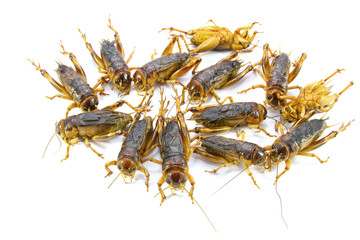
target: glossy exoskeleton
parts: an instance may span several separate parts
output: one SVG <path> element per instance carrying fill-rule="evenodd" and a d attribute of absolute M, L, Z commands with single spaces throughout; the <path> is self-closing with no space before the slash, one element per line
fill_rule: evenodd
<path fill-rule="evenodd" d="M 248 49 L 248 48 L 254 39 L 256 34 L 261 32 L 255 31 L 251 36 L 250 30 L 254 25 L 259 23 L 255 22 L 247 26 L 238 28 L 233 33 L 227 28 L 218 26 L 211 20 L 208 21 L 214 23 L 214 26 L 208 26 L 190 30 L 186 31 L 179 30 L 171 27 L 169 28 L 164 28 L 161 30 L 165 30 L 176 31 L 188 35 L 192 35 L 191 39 L 190 39 L 193 44 L 197 46 L 196 48 L 191 51 L 196 53 L 215 49 L 218 50 L 239 50 L 242 52 L 250 52 L 254 49 L 256 45 Z"/>
<path fill-rule="evenodd" d="M 87 146 L 100 157 L 103 158 L 101 154 L 91 147 L 90 143 L 90 139 L 97 141 L 101 141 L 109 139 L 117 135 L 121 135 L 123 133 L 124 129 L 133 119 L 131 115 L 113 110 L 121 106 L 125 103 L 121 100 L 109 106 L 97 111 L 82 113 L 68 117 L 59 121 L 56 126 L 56 132 L 67 145 L 67 152 L 65 158 L 60 161 L 66 160 L 69 156 L 69 151 L 70 147 L 82 140 L 84 140 Z"/>
<path fill-rule="evenodd" d="M 175 189 L 186 190 L 185 187 L 186 182 L 189 181 L 192 187 L 188 193 L 193 202 L 193 194 L 195 181 L 193 177 L 189 172 L 188 162 L 191 155 L 195 148 L 190 146 L 191 142 L 188 130 L 186 125 L 184 116 L 180 108 L 180 99 L 175 88 L 173 87 L 176 93 L 176 102 L 177 112 L 176 117 L 169 119 L 165 118 L 165 114 L 167 110 L 164 106 L 163 89 L 161 92 L 161 103 L 157 128 L 159 138 L 157 139 L 160 146 L 160 153 L 162 161 L 154 159 L 148 159 L 151 161 L 162 165 L 162 176 L 158 182 L 158 187 L 162 198 L 160 206 L 166 198 L 166 197 L 161 187 L 166 181 L 171 189 Z"/>
<path fill-rule="evenodd" d="M 242 134 L 242 140 L 238 140 L 224 137 L 220 136 L 200 136 L 201 147 L 196 147 L 194 152 L 214 162 L 221 163 L 223 164 L 212 171 L 207 172 L 215 173 L 223 167 L 239 164 L 241 161 L 245 164 L 244 168 L 248 174 L 252 179 L 255 185 L 259 188 L 249 168 L 250 166 L 255 165 L 263 167 L 266 160 L 265 152 L 263 148 L 258 145 L 254 143 L 244 141 L 244 134 Z"/>
<path fill-rule="evenodd" d="M 196 54 L 190 53 L 185 53 L 181 52 L 181 48 L 179 47 L 180 53 L 172 53 L 173 48 L 175 43 L 179 41 L 178 36 L 173 36 L 169 44 L 166 48 L 162 54 L 163 55 L 155 60 L 152 55 L 151 61 L 136 70 L 133 76 L 136 89 L 140 91 L 146 92 L 146 94 L 150 94 L 154 90 L 155 86 L 155 82 L 164 83 L 180 83 L 176 80 L 194 67 L 193 73 L 201 61 L 201 58 L 197 57 L 196 58 Z"/>
<path fill-rule="evenodd" d="M 216 64 L 202 70 L 194 76 L 190 81 L 187 86 L 188 92 L 189 93 L 188 97 L 191 102 L 200 102 L 200 105 L 206 101 L 209 93 L 211 93 L 219 102 L 220 98 L 215 92 L 214 89 L 220 89 L 225 88 L 241 80 L 246 74 L 252 70 L 252 65 L 248 66 L 246 69 L 239 73 L 238 72 L 241 67 L 242 61 L 233 60 L 238 54 L 238 52 L 232 52 L 231 54 L 218 62 Z"/>
<path fill-rule="evenodd" d="M 96 85 L 92 88 L 89 86 L 84 70 L 78 62 L 74 54 L 70 52 L 66 52 L 63 47 L 62 42 L 60 45 L 63 51 L 61 53 L 68 55 L 74 66 L 76 70 L 63 64 L 58 63 L 58 67 L 56 70 L 60 83 L 53 79 L 48 73 L 48 72 L 40 67 L 40 64 L 36 65 L 33 61 L 29 60 L 36 68 L 50 83 L 60 94 L 49 97 L 48 98 L 52 100 L 57 97 L 73 101 L 68 107 L 66 113 L 66 118 L 70 110 L 78 106 L 83 112 L 92 111 L 97 109 L 98 101 L 97 93 L 103 94 L 104 89 Z"/>
<path fill-rule="evenodd" d="M 281 53 L 275 56 L 270 66 L 269 59 L 269 52 L 272 56 L 276 55 L 270 49 L 268 44 L 265 44 L 263 48 L 263 56 L 261 62 L 263 73 L 257 69 L 253 70 L 259 73 L 259 74 L 266 83 L 266 86 L 261 84 L 255 85 L 248 89 L 244 90 L 238 93 L 243 93 L 256 88 L 263 88 L 266 92 L 266 98 L 265 102 L 270 105 L 274 107 L 279 107 L 285 104 L 284 100 L 290 98 L 291 100 L 294 96 L 287 96 L 287 92 L 291 89 L 300 88 L 299 86 L 288 86 L 297 76 L 307 55 L 304 52 L 301 56 L 293 65 L 296 67 L 290 72 L 291 63 L 288 54 L 284 53 Z"/>
<path fill-rule="evenodd" d="M 128 94 L 130 90 L 131 86 L 131 76 L 130 69 L 127 65 L 131 59 L 134 51 L 133 51 L 125 62 L 124 58 L 125 54 L 124 49 L 120 40 L 119 33 L 112 27 L 110 17 L 108 27 L 116 33 L 114 35 L 115 41 L 103 40 L 101 44 L 100 56 L 95 52 L 90 43 L 88 43 L 86 39 L 86 35 L 79 30 L 85 43 L 87 48 L 90 52 L 93 59 L 98 66 L 99 72 L 104 74 L 99 80 L 100 84 L 106 82 L 109 80 L 113 82 L 115 88 L 121 93 Z"/>
<path fill-rule="evenodd" d="M 123 176 L 130 176 L 132 180 L 136 171 L 143 172 L 146 178 L 145 183 L 148 191 L 149 174 L 146 168 L 140 165 L 140 164 L 148 160 L 142 158 L 147 155 L 156 147 L 157 139 L 157 131 L 153 127 L 153 119 L 149 116 L 144 116 L 144 118 L 140 120 L 141 115 L 141 111 L 135 115 L 133 122 L 125 134 L 126 136 L 122 144 L 121 149 L 119 153 L 116 161 L 111 161 L 105 164 L 105 168 L 108 173 L 105 177 L 106 177 L 112 174 L 112 172 L 109 168 L 109 166 L 116 165 L 120 171 Z M 147 108 L 149 102 L 143 108 Z"/>
<path fill-rule="evenodd" d="M 261 127 L 260 124 L 267 116 L 267 112 L 266 108 L 262 105 L 254 102 L 231 102 L 233 103 L 218 105 L 212 105 L 200 107 L 193 107 L 188 110 L 194 113 L 190 118 L 190 120 L 194 120 L 198 123 L 203 125 L 206 127 L 197 127 L 193 130 L 189 130 L 199 133 L 200 132 L 211 132 L 226 131 L 242 126 L 247 126 L 251 128 L 256 128 L 262 131 L 269 136 L 272 136 Z"/>
<path fill-rule="evenodd" d="M 303 118 L 295 123 L 290 130 L 286 134 L 280 126 L 281 136 L 276 139 L 273 144 L 263 148 L 267 151 L 269 151 L 269 157 L 268 162 L 269 168 L 277 164 L 282 161 L 285 161 L 286 165 L 284 171 L 276 177 L 275 184 L 278 180 L 284 173 L 290 169 L 291 163 L 291 158 L 296 155 L 299 155 L 317 158 L 321 163 L 327 162 L 327 160 L 321 160 L 318 156 L 314 154 L 309 152 L 321 146 L 327 142 L 331 139 L 337 136 L 337 134 L 343 131 L 350 125 L 353 120 L 346 125 L 342 124 L 338 131 L 333 131 L 323 138 L 319 138 L 327 127 L 326 120 L 322 119 L 317 119 L 307 120 L 313 115 L 312 111 Z"/>

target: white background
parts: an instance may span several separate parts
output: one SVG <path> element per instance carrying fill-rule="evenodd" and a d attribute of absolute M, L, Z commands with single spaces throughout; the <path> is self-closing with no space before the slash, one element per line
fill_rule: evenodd
<path fill-rule="evenodd" d="M 217 2 L 203 1 L 69 1 L 11 1 L 1 8 L 1 47 L 2 111 L 0 120 L 2 140 L 0 170 L 0 239 L 105 239 L 166 238 L 225 237 L 255 239 L 273 238 L 283 239 L 341 237 L 348 239 L 359 238 L 358 226 L 360 213 L 359 202 L 359 122 L 358 27 L 359 17 L 355 1 L 221 1 Z M 55 122 L 64 117 L 69 101 L 57 99 L 51 101 L 44 98 L 58 93 L 26 59 L 30 58 L 37 62 L 55 78 L 56 60 L 70 65 L 69 58 L 60 54 L 59 40 L 63 41 L 65 48 L 75 54 L 87 73 L 89 84 L 93 85 L 100 76 L 77 30 L 79 28 L 87 34 L 88 40 L 99 53 L 99 40 L 113 38 L 113 32 L 106 27 L 109 14 L 115 27 L 119 32 L 127 56 L 137 46 L 130 66 L 140 66 L 149 61 L 154 49 L 160 54 L 168 40 L 168 32 L 157 33 L 163 27 L 175 27 L 185 30 L 207 25 L 209 19 L 232 30 L 254 21 L 261 22 L 252 29 L 265 32 L 258 35 L 255 41 L 260 40 L 259 47 L 252 53 L 239 55 L 245 61 L 258 62 L 262 55 L 262 45 L 267 42 L 274 49 L 289 53 L 292 61 L 304 51 L 309 55 L 293 84 L 302 85 L 325 78 L 339 68 L 346 68 L 344 72 L 333 78 L 333 92 L 339 92 L 352 80 L 355 84 L 339 100 L 328 116 L 330 125 L 357 119 L 347 130 L 314 152 L 323 159 L 330 156 L 329 162 L 321 165 L 315 158 L 293 157 L 291 170 L 279 179 L 278 190 L 282 197 L 284 216 L 288 225 L 288 230 L 281 219 L 279 202 L 273 184 L 277 170 L 262 174 L 260 168 L 250 168 L 261 189 L 256 188 L 245 172 L 212 197 L 212 194 L 227 181 L 243 169 L 242 165 L 222 169 L 215 175 L 203 172 L 220 166 L 194 154 L 189 161 L 190 171 L 196 182 L 194 196 L 204 209 L 217 229 L 216 234 L 199 208 L 192 204 L 186 193 L 177 192 L 173 197 L 168 189 L 165 193 L 168 197 L 161 207 L 156 183 L 161 175 L 160 166 L 152 163 L 145 164 L 151 175 L 149 193 L 145 187 L 143 174 L 137 173 L 132 184 L 125 184 L 120 177 L 110 189 L 106 189 L 115 176 L 105 179 L 104 163 L 117 157 L 123 138 L 119 137 L 104 143 L 92 143 L 95 148 L 104 155 L 105 160 L 99 158 L 81 142 L 71 148 L 69 160 L 61 163 L 66 151 L 66 144 L 62 143 L 60 150 L 58 141 L 54 138 L 43 160 L 41 156 L 47 143 L 53 133 Z M 255 73 L 251 73 L 231 89 L 216 91 L 222 98 L 233 94 L 235 101 L 255 101 L 262 103 L 265 95 L 261 88 L 240 96 L 236 92 L 264 81 Z M 264 146 L 274 141 L 261 133 L 245 128 L 247 140 Z M 230 53 L 212 52 L 204 56 L 199 69 L 209 66 Z M 100 107 L 113 103 L 117 95 L 100 97 Z M 262 127 L 274 134 L 273 121 L 267 118 Z M 134 90 L 124 99 L 136 103 L 139 98 Z M 156 116 L 159 101 L 153 100 L 154 110 L 150 115 Z M 179 80 L 186 83 L 192 76 L 188 74 Z M 165 87 L 169 98 L 172 93 L 169 87 Z M 150 156 L 159 158 L 157 149 Z M 270 110 L 268 115 L 275 116 L 277 112 Z M 337 130 L 340 124 L 325 131 Z M 226 136 L 235 137 L 235 132 L 229 132 Z M 118 111 L 129 111 L 125 106 Z M 280 164 L 279 171 L 283 170 L 284 164 Z M 189 129 L 195 124 L 189 121 Z"/>

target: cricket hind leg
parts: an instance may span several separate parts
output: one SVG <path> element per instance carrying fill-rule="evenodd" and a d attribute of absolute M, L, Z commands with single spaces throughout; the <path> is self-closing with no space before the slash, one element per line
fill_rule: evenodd
<path fill-rule="evenodd" d="M 178 43 L 179 49 L 180 53 L 181 52 L 181 48 L 180 48 L 178 36 L 172 36 L 172 37 L 169 43 L 164 50 L 161 56 L 163 56 L 167 55 L 172 54 L 173 50 L 174 47 L 176 43 Z"/>
<path fill-rule="evenodd" d="M 82 79 L 83 78 L 86 82 L 87 80 L 85 72 L 80 64 L 77 60 L 75 56 L 72 52 L 67 52 L 64 48 L 64 47 L 61 40 L 60 42 L 60 46 L 62 49 L 61 53 L 64 55 L 68 55 L 75 68 L 76 72 L 81 75 Z"/>
<path fill-rule="evenodd" d="M 124 53 L 124 49 L 120 40 L 120 37 L 118 32 L 113 27 L 111 23 L 111 22 L 110 15 L 108 20 L 109 22 L 108 27 L 115 33 L 114 36 L 116 43 L 116 47 L 118 51 L 119 51 L 122 56 L 124 56 L 125 52 Z"/>
<path fill-rule="evenodd" d="M 232 85 L 238 82 L 248 73 L 254 68 L 251 65 L 249 66 L 244 70 L 240 73 L 231 79 L 219 88 L 221 88 L 221 89 Z"/>
<path fill-rule="evenodd" d="M 295 67 L 289 75 L 288 82 L 289 83 L 291 83 L 296 77 L 300 71 L 303 63 L 307 56 L 305 53 L 303 53 L 300 58 L 300 59 L 295 62 Z"/>
<path fill-rule="evenodd" d="M 169 80 L 165 80 L 166 83 L 171 82 L 169 81 L 175 80 L 179 78 L 189 71 L 193 68 L 193 74 L 201 62 L 202 61 L 201 58 L 194 58 L 185 65 L 179 69 L 171 75 Z"/>
<path fill-rule="evenodd" d="M 200 44 L 194 49 L 190 52 L 195 53 L 201 52 L 208 51 L 209 51 L 215 48 L 220 44 L 221 38 L 218 36 L 214 36 L 209 38 Z"/>
<path fill-rule="evenodd" d="M 318 148 L 326 143 L 330 140 L 335 137 L 341 132 L 345 130 L 346 130 L 347 127 L 351 125 L 351 123 L 355 120 L 350 120 L 346 125 L 343 123 L 340 128 L 336 131 L 333 131 L 326 136 L 320 139 L 319 139 L 311 144 L 307 147 L 302 150 L 301 152 L 305 153 L 306 152 L 311 151 Z"/>
<path fill-rule="evenodd" d="M 84 33 L 83 34 L 79 28 L 78 30 L 80 33 L 81 34 L 86 46 L 90 53 L 93 59 L 98 66 L 99 70 L 100 73 L 102 69 L 103 70 L 107 71 L 106 68 L 105 64 L 102 59 L 102 58 L 98 56 L 98 55 L 94 50 L 91 44 L 87 42 L 86 35 Z"/>

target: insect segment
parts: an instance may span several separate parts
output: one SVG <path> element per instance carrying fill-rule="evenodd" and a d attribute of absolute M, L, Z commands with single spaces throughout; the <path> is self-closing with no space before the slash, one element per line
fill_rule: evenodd
<path fill-rule="evenodd" d="M 97 93 L 103 94 L 104 89 L 95 85 L 92 89 L 88 84 L 84 70 L 78 62 L 74 54 L 70 52 L 66 52 L 61 42 L 60 45 L 63 51 L 61 53 L 65 55 L 68 55 L 74 66 L 75 70 L 72 68 L 62 64 L 58 63 L 58 67 L 56 70 L 60 83 L 53 79 L 48 73 L 48 72 L 40 67 L 40 64 L 37 65 L 32 61 L 28 59 L 36 68 L 50 83 L 60 94 L 50 97 L 46 97 L 52 100 L 57 97 L 73 101 L 68 107 L 66 113 L 66 118 L 71 109 L 78 107 L 84 112 L 91 111 L 97 109 L 98 101 Z"/>
<path fill-rule="evenodd" d="M 215 173 L 223 167 L 239 164 L 240 162 L 244 162 L 245 166 L 245 170 L 252 179 L 255 185 L 259 188 L 249 168 L 251 165 L 256 165 L 263 168 L 266 160 L 266 155 L 264 149 L 256 144 L 249 142 L 244 141 L 245 137 L 245 132 L 242 132 L 242 139 L 240 140 L 233 139 L 227 138 L 220 136 L 199 136 L 201 140 L 201 147 L 196 147 L 194 152 L 214 162 L 221 163 L 223 164 L 212 171 L 206 171 L 211 173 Z"/>
<path fill-rule="evenodd" d="M 279 162 L 284 161 L 286 165 L 284 170 L 281 174 L 276 177 L 275 184 L 278 180 L 284 173 L 290 169 L 291 163 L 291 158 L 295 155 L 299 155 L 303 156 L 314 157 L 318 159 L 322 163 L 329 161 L 327 160 L 321 160 L 318 156 L 314 154 L 309 152 L 321 146 L 327 142 L 331 139 L 337 136 L 337 134 L 345 130 L 354 120 L 350 121 L 346 125 L 342 124 L 338 131 L 333 131 L 326 136 L 320 139 L 319 138 L 327 127 L 326 120 L 321 119 L 317 119 L 307 120 L 314 113 L 310 112 L 309 114 L 305 115 L 305 117 L 294 124 L 290 130 L 285 134 L 283 130 L 282 125 L 280 125 L 281 136 L 276 139 L 273 144 L 263 148 L 267 151 L 269 151 L 268 160 L 269 170 L 274 165 L 278 164 Z"/>
<path fill-rule="evenodd" d="M 255 24 L 259 24 L 258 22 L 254 22 L 245 27 L 241 27 L 237 29 L 233 33 L 227 28 L 218 26 L 211 20 L 208 21 L 214 23 L 214 26 L 208 26 L 190 30 L 186 31 L 179 30 L 171 27 L 169 28 L 164 28 L 160 31 L 165 30 L 176 31 L 188 35 L 192 35 L 191 40 L 192 44 L 196 45 L 197 47 L 191 51 L 195 53 L 212 50 L 212 49 L 221 50 L 241 50 L 241 52 L 251 52 L 256 46 L 255 44 L 251 49 L 247 49 L 250 45 L 254 39 L 256 34 L 261 32 L 255 31 L 251 36 L 250 30 Z"/>
<path fill-rule="evenodd" d="M 136 89 L 139 91 L 146 91 L 146 94 L 150 94 L 154 89 L 154 85 L 156 81 L 162 83 L 177 83 L 183 85 L 176 80 L 187 72 L 194 68 L 192 72 L 194 74 L 197 67 L 201 63 L 201 58 L 197 57 L 195 53 L 182 53 L 180 48 L 178 36 L 173 36 L 170 42 L 162 54 L 162 56 L 156 59 L 152 56 L 151 59 L 152 61 L 147 63 L 141 67 L 137 69 L 133 76 Z M 180 53 L 172 53 L 173 47 L 177 41 L 179 48 Z"/>
<path fill-rule="evenodd" d="M 214 89 L 221 89 L 229 86 L 241 80 L 246 74 L 252 70 L 252 65 L 248 66 L 245 70 L 240 73 L 237 73 L 241 67 L 242 61 L 235 60 L 231 60 L 238 56 L 238 52 L 234 51 L 228 56 L 216 63 L 216 64 L 204 69 L 195 75 L 187 85 L 188 93 L 189 93 L 188 98 L 191 102 L 200 102 L 200 105 L 207 101 L 208 93 L 211 93 L 219 102 L 220 98 L 215 92 Z"/>
<path fill-rule="evenodd" d="M 67 152 L 65 158 L 60 161 L 66 160 L 69 156 L 69 148 L 81 140 L 84 140 L 87 146 L 100 157 L 103 158 L 101 154 L 96 151 L 90 144 L 90 139 L 97 141 L 107 140 L 117 135 L 121 135 L 124 129 L 133 119 L 130 114 L 114 111 L 117 108 L 123 105 L 125 102 L 121 100 L 101 110 L 74 115 L 61 120 L 57 123 L 55 131 L 67 145 Z"/>
<path fill-rule="evenodd" d="M 155 159 L 148 159 L 151 161 L 162 165 L 162 176 L 158 181 L 158 187 L 162 198 L 160 206 L 166 198 L 166 197 L 161 187 L 165 182 L 168 183 L 171 190 L 175 189 L 186 190 L 194 203 L 193 194 L 195 181 L 193 177 L 189 172 L 188 163 L 189 159 L 195 148 L 195 143 L 193 147 L 189 146 L 191 142 L 188 130 L 186 125 L 184 116 L 180 108 L 180 99 L 174 86 L 173 87 L 176 94 L 176 102 L 177 112 L 176 117 L 167 120 L 164 115 L 168 109 L 164 107 L 163 89 L 161 92 L 161 103 L 157 129 L 159 137 L 158 140 L 160 147 L 160 152 L 163 162 Z M 189 192 L 185 189 L 185 185 L 188 180 L 191 184 L 191 188 Z"/>
<path fill-rule="evenodd" d="M 125 54 L 124 49 L 120 40 L 119 33 L 112 27 L 110 17 L 108 27 L 115 33 L 114 35 L 115 41 L 102 40 L 101 44 L 100 57 L 93 49 L 91 44 L 87 42 L 85 33 L 84 34 L 78 29 L 93 59 L 98 66 L 99 72 L 105 74 L 98 80 L 102 84 L 109 81 L 113 82 L 114 86 L 120 93 L 124 93 L 125 96 L 129 93 L 131 86 L 131 76 L 130 72 L 131 68 L 127 65 L 131 59 L 134 52 L 135 48 L 126 61 L 124 59 Z"/>
<path fill-rule="evenodd" d="M 267 136 L 274 137 L 271 135 L 264 129 L 260 125 L 261 122 L 266 119 L 267 115 L 267 110 L 263 105 L 253 102 L 232 102 L 228 104 L 222 104 L 226 99 L 219 105 L 211 105 L 200 107 L 194 107 L 187 109 L 194 113 L 188 120 L 194 120 L 198 123 L 203 125 L 206 127 L 197 127 L 189 132 L 194 132 L 198 133 L 203 132 L 213 132 L 226 131 L 242 126 L 246 125 L 251 128 L 255 128 L 260 130 L 264 132 Z"/>
<path fill-rule="evenodd" d="M 316 112 L 328 112 L 334 105 L 337 101 L 341 94 L 345 92 L 349 87 L 353 85 L 353 82 L 350 82 L 348 86 L 341 91 L 340 93 L 336 94 L 331 94 L 330 87 L 325 85 L 330 82 L 327 81 L 336 74 L 344 70 L 342 69 L 338 69 L 331 75 L 325 79 L 311 83 L 304 87 L 300 89 L 300 92 L 297 98 L 293 99 L 285 104 L 281 111 L 281 115 L 285 120 L 289 122 L 293 122 L 298 120 L 304 117 L 306 113 L 312 110 L 316 110 Z"/>
<path fill-rule="evenodd" d="M 294 69 L 290 72 L 291 63 L 288 54 L 282 53 L 275 56 L 275 53 L 271 51 L 268 44 L 263 45 L 263 56 L 261 62 L 263 73 L 257 69 L 254 69 L 262 78 L 266 83 L 266 86 L 261 84 L 255 85 L 248 89 L 244 90 L 238 93 L 243 93 L 248 91 L 252 89 L 261 88 L 266 91 L 266 98 L 265 102 L 270 105 L 274 107 L 279 107 L 285 104 L 285 99 L 292 99 L 296 97 L 286 95 L 289 89 L 293 89 L 300 88 L 299 86 L 288 86 L 297 76 L 307 55 L 303 53 L 300 58 L 293 63 Z M 272 61 L 270 66 L 269 59 L 269 53 L 275 57 Z"/>
<path fill-rule="evenodd" d="M 108 173 L 105 177 L 107 177 L 113 173 L 109 168 L 109 166 L 116 165 L 120 171 L 119 175 L 126 176 L 124 177 L 130 176 L 132 181 L 136 171 L 140 171 L 145 175 L 146 179 L 145 183 L 148 191 L 149 174 L 146 168 L 139 164 L 148 160 L 142 158 L 147 155 L 156 147 L 157 143 L 157 130 L 153 128 L 153 120 L 150 116 L 146 116 L 141 120 L 140 119 L 142 112 L 142 110 L 136 114 L 132 123 L 129 129 L 124 135 L 126 135 L 116 161 L 110 161 L 105 164 L 105 168 Z M 145 109 L 145 115 L 152 95 L 150 95 L 147 104 L 142 108 Z M 114 181 L 117 179 L 115 177 Z"/>

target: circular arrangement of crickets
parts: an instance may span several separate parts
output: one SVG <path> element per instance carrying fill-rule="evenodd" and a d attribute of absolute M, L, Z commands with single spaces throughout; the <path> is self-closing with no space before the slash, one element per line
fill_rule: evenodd
<path fill-rule="evenodd" d="M 268 44 L 263 45 L 263 54 L 257 63 L 247 64 L 237 58 L 239 53 L 250 54 L 257 45 L 252 43 L 258 31 L 250 31 L 258 22 L 237 29 L 233 32 L 212 22 L 213 25 L 185 31 L 170 27 L 161 30 L 170 32 L 170 41 L 159 58 L 151 57 L 151 61 L 140 67 L 127 66 L 134 52 L 125 59 L 123 47 L 118 33 L 114 28 L 109 17 L 109 28 L 115 33 L 114 40 L 103 40 L 99 49 L 95 49 L 87 40 L 85 33 L 79 29 L 80 35 L 92 58 L 98 67 L 101 76 L 93 87 L 89 86 L 85 72 L 72 52 L 68 52 L 61 42 L 61 53 L 68 56 L 73 64 L 74 68 L 59 63 L 56 70 L 57 80 L 32 60 L 29 60 L 59 93 L 49 99 L 60 98 L 71 100 L 64 117 L 56 123 L 56 133 L 67 145 L 66 155 L 61 161 L 67 160 L 70 148 L 82 140 L 99 158 L 104 157 L 91 146 L 90 140 L 95 141 L 107 140 L 118 135 L 125 135 L 117 160 L 105 162 L 106 177 L 111 175 L 116 166 L 119 171 L 118 176 L 133 178 L 138 171 L 145 175 L 145 187 L 149 188 L 150 173 L 142 164 L 148 161 L 162 165 L 162 175 L 157 183 L 162 205 L 166 197 L 164 193 L 164 183 L 172 190 L 185 190 L 193 201 L 195 178 L 191 173 L 188 163 L 192 154 L 198 154 L 211 161 L 219 163 L 218 167 L 211 172 L 215 173 L 221 168 L 240 163 L 244 163 L 244 169 L 258 188 L 249 166 L 257 166 L 264 169 L 264 173 L 281 162 L 285 161 L 285 169 L 276 177 L 275 182 L 290 169 L 292 156 L 299 155 L 313 157 L 322 163 L 327 161 L 311 152 L 326 143 L 348 127 L 353 120 L 344 123 L 336 130 L 322 137 L 327 125 L 325 115 L 330 111 L 339 98 L 354 82 L 350 82 L 340 93 L 332 93 L 328 85 L 329 79 L 343 70 L 339 69 L 328 77 L 305 86 L 291 85 L 300 71 L 307 55 L 304 53 L 292 63 L 288 54 L 273 51 Z M 265 97 L 257 102 L 234 102 L 231 96 L 221 99 L 216 93 L 216 89 L 225 89 L 238 82 L 251 71 L 256 71 L 265 84 L 257 84 L 247 89 L 239 90 L 238 95 L 261 87 L 265 92 Z M 236 139 L 219 136 L 213 133 L 238 129 L 242 130 L 247 127 L 254 128 L 265 138 L 274 138 L 273 144 L 266 146 L 260 146 L 254 143 L 245 141 L 245 131 L 237 132 Z M 214 64 L 199 71 L 197 69 L 204 56 L 198 53 L 211 50 L 229 51 L 229 55 Z M 102 109 L 98 109 L 99 100 L 98 95 L 106 95 L 103 86 L 109 84 L 119 95 L 120 100 Z M 272 135 L 260 125 L 267 118 L 268 108 L 277 109 L 279 116 L 274 122 L 278 137 Z M 123 99 L 132 94 L 142 95 L 142 101 L 137 106 Z M 172 84 L 172 99 L 166 99 L 162 84 Z M 177 80 L 190 70 L 193 75 L 187 85 Z M 160 95 L 160 106 L 156 109 L 151 101 L 155 91 Z M 115 110 L 125 104 L 134 111 L 134 115 Z M 157 159 L 146 157 L 156 148 L 160 148 L 160 155 Z M 201 126 L 189 130 L 186 121 L 194 121 Z M 209 95 L 214 96 L 217 105 L 206 105 Z M 78 108 L 84 112 L 73 116 L 69 114 L 72 108 Z M 168 113 L 173 105 L 176 109 L 176 115 L 169 118 Z M 300 92 L 295 96 L 287 94 L 289 89 L 296 89 Z M 292 123 L 291 128 L 284 133 L 283 123 Z M 183 53 L 179 44 L 184 41 L 187 51 Z M 157 112 L 156 117 L 146 116 L 149 111 Z M 195 47 L 191 50 L 188 42 L 188 38 Z M 191 185 L 190 190 L 184 189 L 187 182 Z M 177 44 L 180 52 L 172 53 Z M 193 114 L 185 120 L 184 114 Z M 182 93 L 174 86 L 180 85 Z M 319 112 L 321 117 L 313 118 Z M 181 110 L 181 106 L 187 106 L 185 110 Z"/>

